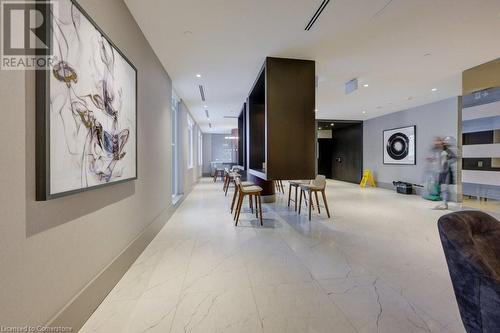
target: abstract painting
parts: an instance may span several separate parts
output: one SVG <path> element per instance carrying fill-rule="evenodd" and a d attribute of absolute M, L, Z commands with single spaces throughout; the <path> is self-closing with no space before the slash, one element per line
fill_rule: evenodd
<path fill-rule="evenodd" d="M 399 128 L 383 131 L 383 143 L 384 147 L 383 152 L 383 164 L 389 164 L 412 165 L 416 164 L 416 149 L 415 126 L 409 126 L 407 127 Z"/>
<path fill-rule="evenodd" d="M 44 200 L 93 188 L 137 178 L 136 106 L 137 92 L 137 70 L 130 62 L 97 26 L 75 1 L 61 0 L 52 14 L 49 31 L 53 49 L 54 60 L 51 67 L 44 71 L 43 78 L 37 77 L 37 139 L 43 147 L 37 147 L 38 162 L 37 177 L 42 177 L 37 184 L 37 200 Z"/>

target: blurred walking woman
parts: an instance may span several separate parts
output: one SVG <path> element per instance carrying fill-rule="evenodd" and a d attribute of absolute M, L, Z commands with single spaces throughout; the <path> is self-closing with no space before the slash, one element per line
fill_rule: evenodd
<path fill-rule="evenodd" d="M 453 143 L 453 139 L 449 137 L 441 138 L 437 137 L 434 143 L 434 148 L 437 154 L 439 171 L 439 183 L 441 190 L 441 195 L 443 203 L 435 208 L 444 210 L 448 209 L 448 204 L 450 197 L 450 191 L 449 186 L 455 184 L 452 166 L 456 162 L 457 158 L 456 154 L 452 150 Z"/>

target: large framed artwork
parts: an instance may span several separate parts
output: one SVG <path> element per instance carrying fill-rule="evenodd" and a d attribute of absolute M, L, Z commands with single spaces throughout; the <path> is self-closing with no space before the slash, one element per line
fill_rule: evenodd
<path fill-rule="evenodd" d="M 409 126 L 407 127 L 398 128 L 383 131 L 383 163 L 386 164 L 409 165 L 416 165 L 416 126 Z"/>
<path fill-rule="evenodd" d="M 49 15 L 50 21 L 45 32 L 50 39 L 53 50 L 53 62 L 49 69 L 36 71 L 37 121 L 36 135 L 37 141 L 36 153 L 37 167 L 37 200 L 46 200 L 107 185 L 137 179 L 137 71 L 135 67 L 76 2 L 71 0 L 59 0 L 56 9 Z"/>

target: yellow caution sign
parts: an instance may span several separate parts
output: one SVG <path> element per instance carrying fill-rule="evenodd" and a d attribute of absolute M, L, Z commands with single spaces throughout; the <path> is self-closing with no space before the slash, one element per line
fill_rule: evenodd
<path fill-rule="evenodd" d="M 372 171 L 368 169 L 364 171 L 362 179 L 360 183 L 361 188 L 362 187 L 366 187 L 367 184 L 372 187 L 376 187 Z"/>

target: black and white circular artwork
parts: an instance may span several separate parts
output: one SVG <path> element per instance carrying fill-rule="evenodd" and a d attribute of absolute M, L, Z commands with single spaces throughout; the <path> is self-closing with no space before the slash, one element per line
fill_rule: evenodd
<path fill-rule="evenodd" d="M 415 126 L 410 126 L 408 127 L 400 128 L 384 131 L 384 164 L 415 164 Z"/>

